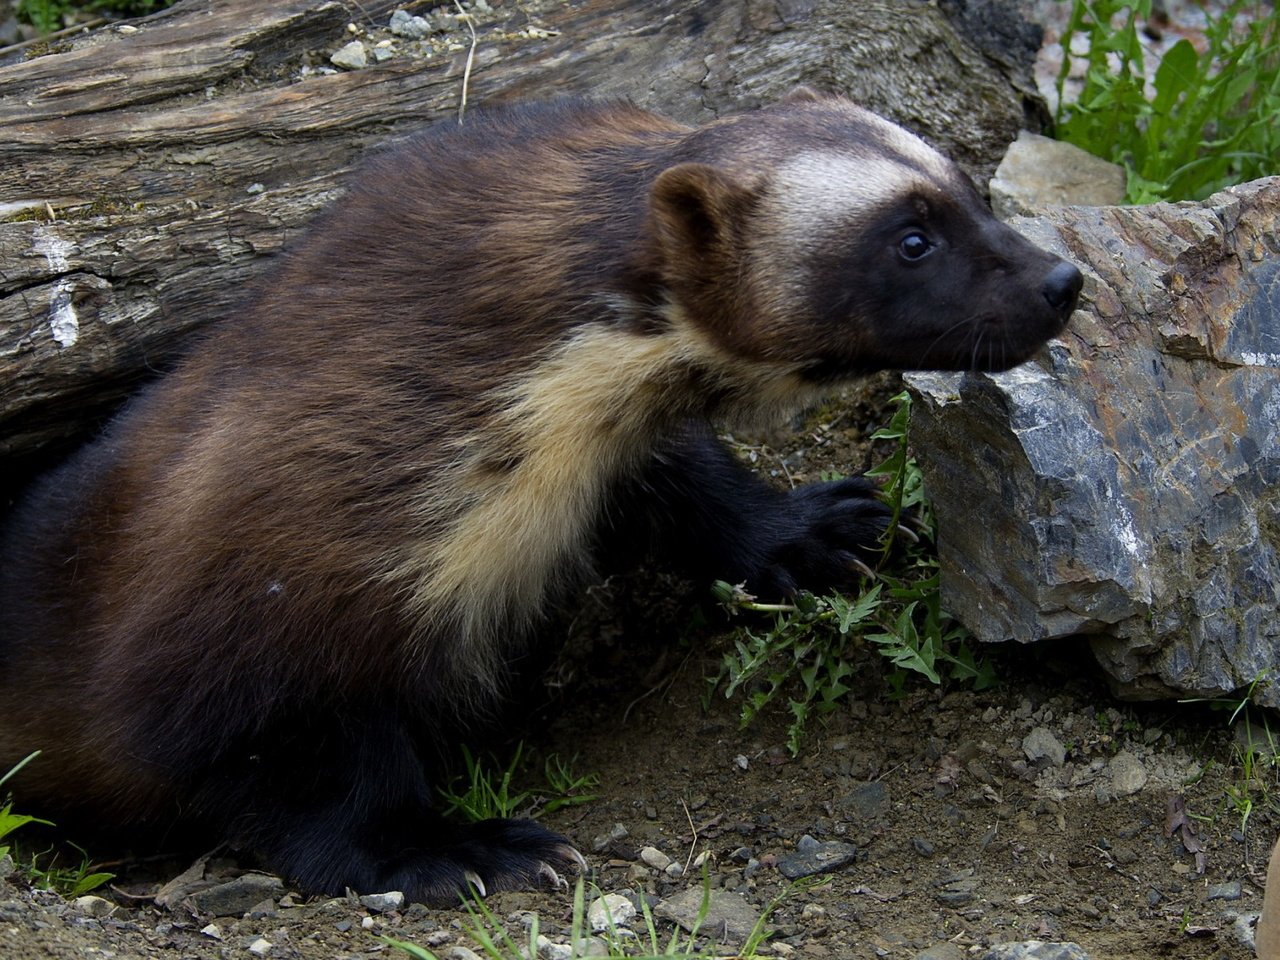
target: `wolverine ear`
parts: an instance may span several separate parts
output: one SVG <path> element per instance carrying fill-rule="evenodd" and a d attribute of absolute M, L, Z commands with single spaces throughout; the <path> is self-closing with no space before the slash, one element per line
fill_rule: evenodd
<path fill-rule="evenodd" d="M 704 260 L 711 256 L 719 260 L 733 250 L 754 196 L 748 189 L 722 170 L 705 164 L 683 163 L 666 169 L 657 178 L 651 190 L 650 206 L 659 245 L 669 263 L 687 263 L 686 257 Z"/>
<path fill-rule="evenodd" d="M 777 102 L 781 104 L 792 104 L 814 102 L 830 98 L 826 96 L 819 91 L 805 84 L 799 84 Z"/>

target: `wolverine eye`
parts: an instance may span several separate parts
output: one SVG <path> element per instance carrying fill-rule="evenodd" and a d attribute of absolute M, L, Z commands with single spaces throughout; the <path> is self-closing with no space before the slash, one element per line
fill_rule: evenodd
<path fill-rule="evenodd" d="M 898 247 L 899 253 L 905 260 L 914 262 L 923 258 L 933 249 L 933 245 L 925 235 L 918 231 L 914 231 L 904 236 L 899 242 Z"/>

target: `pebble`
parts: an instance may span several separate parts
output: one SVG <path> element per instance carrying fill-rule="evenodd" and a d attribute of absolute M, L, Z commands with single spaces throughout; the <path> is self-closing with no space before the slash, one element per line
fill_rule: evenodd
<path fill-rule="evenodd" d="M 555 943 L 545 936 L 540 934 L 536 941 L 536 954 L 542 960 L 570 960 L 576 955 L 572 945 Z"/>
<path fill-rule="evenodd" d="M 1056 766 L 1061 766 L 1065 763 L 1066 749 L 1053 733 L 1044 727 L 1034 727 L 1022 741 L 1022 748 L 1028 759 L 1034 761 L 1047 758 Z"/>
<path fill-rule="evenodd" d="M 864 820 L 878 819 L 888 812 L 890 805 L 890 799 L 886 785 L 879 780 L 859 785 L 839 801 L 839 806 L 844 812 Z"/>
<path fill-rule="evenodd" d="M 625 897 L 619 894 L 607 894 L 592 903 L 588 911 L 588 921 L 593 932 L 598 933 L 611 929 L 611 927 L 626 926 L 637 914 L 636 907 Z"/>
<path fill-rule="evenodd" d="M 398 890 L 382 893 L 372 894 L 359 897 L 359 902 L 368 909 L 377 913 L 382 913 L 392 910 L 396 910 L 403 906 L 405 899 L 404 894 Z"/>
<path fill-rule="evenodd" d="M 671 858 L 653 846 L 647 846 L 642 848 L 639 855 L 641 860 L 648 866 L 658 870 L 665 870 L 672 862 Z"/>
<path fill-rule="evenodd" d="M 85 916 L 96 918 L 101 918 L 110 914 L 116 906 L 104 898 L 92 895 L 85 895 L 76 898 L 72 903 L 73 909 Z"/>
<path fill-rule="evenodd" d="M 779 859 L 777 863 L 778 870 L 787 878 L 793 880 L 822 873 L 832 872 L 845 866 L 855 859 L 857 850 L 854 845 L 839 841 L 819 842 L 809 835 L 804 835 L 798 843 L 795 851 Z"/>
<path fill-rule="evenodd" d="M 1126 751 L 1119 751 L 1110 761 L 1108 767 L 1114 792 L 1117 797 L 1129 796 L 1138 793 L 1146 784 L 1148 777 L 1146 769 L 1133 753 Z"/>
<path fill-rule="evenodd" d="M 362 41 L 352 40 L 330 56 L 330 63 L 339 68 L 353 70 L 364 68 L 368 63 L 367 51 Z"/>
<path fill-rule="evenodd" d="M 1073 942 L 1056 942 L 1034 941 L 1012 942 L 996 944 L 983 956 L 982 960 L 1089 960 L 1089 956 L 1080 945 Z"/>
<path fill-rule="evenodd" d="M 699 885 L 684 890 L 672 897 L 659 903 L 653 912 L 659 916 L 673 921 L 686 930 L 691 930 L 696 926 L 703 935 L 740 942 L 749 936 L 759 920 L 759 914 L 738 894 L 717 890 L 710 890 L 706 914 L 702 917 L 703 887 Z"/>
<path fill-rule="evenodd" d="M 243 875 L 225 883 L 192 893 L 189 898 L 197 912 L 217 916 L 241 916 L 259 904 L 265 899 L 279 897 L 283 892 L 283 883 L 279 878 L 269 875 L 252 873 Z"/>
<path fill-rule="evenodd" d="M 955 944 L 948 942 L 938 944 L 916 954 L 912 960 L 965 960 L 966 956 L 964 950 Z"/>
<path fill-rule="evenodd" d="M 933 843 L 922 837 L 916 837 L 911 840 L 912 846 L 916 852 L 925 857 L 932 857 L 935 852 L 935 847 Z"/>
<path fill-rule="evenodd" d="M 252 942 L 248 947 L 248 951 L 256 956 L 265 956 L 269 954 L 274 944 L 264 938 L 259 937 Z"/>
<path fill-rule="evenodd" d="M 593 841 L 593 851 L 597 853 L 601 852 L 612 843 L 625 839 L 629 834 L 627 829 L 622 823 L 615 823 L 608 834 L 597 836 Z"/>
<path fill-rule="evenodd" d="M 442 955 L 442 960 L 482 960 L 475 952 L 464 946 L 458 945 L 454 945 L 446 950 Z"/>
<path fill-rule="evenodd" d="M 421 16 L 415 16 L 402 9 L 397 9 L 391 16 L 388 26 L 392 34 L 410 39 L 423 39 L 432 32 L 431 22 Z"/>
<path fill-rule="evenodd" d="M 215 940 L 222 940 L 223 936 L 221 929 L 215 924 L 211 923 L 200 929 L 202 930 L 198 931 L 203 935 Z"/>
<path fill-rule="evenodd" d="M 1207 892 L 1207 899 L 1212 900 L 1218 899 L 1220 900 L 1235 901 L 1242 898 L 1242 887 L 1240 881 L 1233 881 L 1210 885 Z"/>

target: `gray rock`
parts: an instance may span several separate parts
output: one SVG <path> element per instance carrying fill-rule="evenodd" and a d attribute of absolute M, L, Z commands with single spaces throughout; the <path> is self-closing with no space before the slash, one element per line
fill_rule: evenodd
<path fill-rule="evenodd" d="M 362 69 L 367 65 L 368 57 L 364 43 L 358 40 L 353 40 L 342 47 L 329 57 L 330 61 L 334 66 L 344 69 L 353 70 Z"/>
<path fill-rule="evenodd" d="M 387 892 L 360 896 L 359 901 L 363 906 L 375 913 L 381 913 L 401 908 L 406 900 L 403 893 L 399 891 Z"/>
<path fill-rule="evenodd" d="M 1207 899 L 1214 900 L 1236 901 L 1242 899 L 1242 884 L 1238 881 L 1230 881 L 1222 883 L 1210 885 L 1207 891 Z"/>
<path fill-rule="evenodd" d="M 1056 942 L 1034 941 L 1012 942 L 996 944 L 983 956 L 983 960 L 1089 960 L 1088 954 L 1075 942 Z"/>
<path fill-rule="evenodd" d="M 1118 797 L 1128 796 L 1139 792 L 1146 784 L 1148 775 L 1144 766 L 1135 755 L 1127 751 L 1120 751 L 1107 763 L 1114 795 Z"/>
<path fill-rule="evenodd" d="M 116 905 L 101 897 L 92 895 L 85 895 L 73 899 L 71 906 L 76 912 L 82 915 L 95 918 L 101 918 L 107 916 L 114 910 Z"/>
<path fill-rule="evenodd" d="M 856 856 L 856 847 L 851 844 L 838 841 L 818 842 L 812 837 L 805 834 L 797 844 L 796 850 L 777 860 L 777 868 L 786 877 L 793 880 L 837 870 L 852 862 Z"/>
<path fill-rule="evenodd" d="M 1225 190 L 1202 203 L 1159 204 L 1138 208 L 1060 208 L 1014 226 L 1037 242 L 1071 257 L 1086 272 L 1085 301 L 1064 338 L 1051 343 L 1039 359 L 1001 375 L 909 375 L 916 399 L 913 438 L 938 518 L 944 606 L 982 640 L 1033 640 L 1084 634 L 1118 693 L 1131 697 L 1216 696 L 1251 685 L 1257 703 L 1280 707 L 1274 652 L 1280 638 L 1280 318 L 1280 177 Z"/>
<path fill-rule="evenodd" d="M 863 820 L 875 820 L 887 813 L 890 808 L 890 799 L 887 786 L 882 781 L 873 781 L 856 786 L 849 794 L 838 801 L 841 810 L 847 814 Z"/>
<path fill-rule="evenodd" d="M 392 14 L 388 24 L 388 28 L 392 34 L 409 39 L 422 39 L 429 35 L 433 29 L 430 21 L 422 16 L 413 15 L 402 9 L 398 9 Z"/>
<path fill-rule="evenodd" d="M 689 888 L 658 904 L 653 910 L 656 915 L 673 921 L 689 932 L 696 928 L 700 934 L 727 943 L 739 945 L 750 935 L 759 920 L 759 914 L 739 895 L 721 890 L 710 890 L 707 912 L 699 924 L 704 893 L 704 888 L 700 885 Z"/>
<path fill-rule="evenodd" d="M 1056 766 L 1062 766 L 1065 761 L 1066 751 L 1064 746 L 1053 733 L 1044 727 L 1034 727 L 1022 741 L 1022 750 L 1029 760 L 1034 761 L 1047 758 Z"/>
<path fill-rule="evenodd" d="M 999 217 L 1036 213 L 1052 205 L 1102 206 L 1123 203 L 1126 191 L 1126 173 L 1123 167 L 1097 157 L 1073 145 L 1023 130 L 1010 146 L 989 184 L 992 208 Z"/>
<path fill-rule="evenodd" d="M 277 899 L 284 891 L 282 881 L 274 876 L 250 873 L 221 884 L 191 893 L 189 901 L 199 913 L 217 916 L 241 916 L 267 898 Z"/>
<path fill-rule="evenodd" d="M 914 960 L 966 960 L 966 954 L 964 950 L 955 944 L 947 942 L 935 945 L 915 954 Z"/>
<path fill-rule="evenodd" d="M 650 867 L 659 870 L 665 870 L 672 862 L 671 858 L 661 851 L 652 846 L 645 846 L 640 850 L 639 854 L 641 861 Z"/>
<path fill-rule="evenodd" d="M 628 898 L 619 894 L 607 894 L 592 902 L 588 910 L 588 921 L 593 933 L 599 933 L 615 927 L 626 926 L 637 914 L 637 909 Z"/>

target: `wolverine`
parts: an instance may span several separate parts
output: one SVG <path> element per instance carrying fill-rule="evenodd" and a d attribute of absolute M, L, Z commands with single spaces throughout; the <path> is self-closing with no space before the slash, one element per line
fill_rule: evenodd
<path fill-rule="evenodd" d="M 1001 370 L 1023 362 L 1066 325 L 1082 285 L 1080 271 L 995 220 L 964 173 L 913 135 L 843 99 L 805 95 L 694 130 L 623 102 L 567 102 L 497 109 L 485 117 L 436 127 L 372 159 L 334 208 L 242 305 L 193 346 L 174 371 L 143 391 L 87 446 L 28 490 L 7 523 L 0 555 L 0 770 L 41 749 L 11 784 L 27 808 L 156 836 L 178 828 L 251 852 L 307 893 L 396 890 L 426 902 L 533 883 L 583 862 L 568 840 L 526 820 L 451 824 L 431 808 L 442 758 L 491 715 L 544 613 L 628 554 L 659 556 L 690 577 L 744 582 L 758 596 L 846 586 L 876 554 L 889 514 L 862 477 L 778 491 L 744 470 L 718 442 L 712 425 L 777 423 L 857 376 L 885 369 Z"/>

